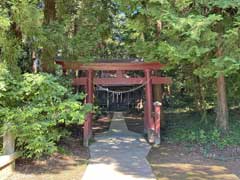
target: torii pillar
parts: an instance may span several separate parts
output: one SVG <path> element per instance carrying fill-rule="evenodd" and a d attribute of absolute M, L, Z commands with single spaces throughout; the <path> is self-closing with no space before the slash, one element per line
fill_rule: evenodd
<path fill-rule="evenodd" d="M 87 114 L 85 123 L 84 124 L 84 138 L 83 143 L 85 147 L 88 147 L 89 143 L 89 139 L 91 138 L 92 134 L 92 114 L 91 112 Z M 85 87 L 87 95 L 86 100 L 87 103 L 92 104 L 93 104 L 94 100 L 93 99 L 93 93 L 94 95 L 93 88 L 93 73 L 94 71 L 90 69 L 90 70 L 87 71 L 87 79 L 88 79 L 86 87 Z"/>
<path fill-rule="evenodd" d="M 155 125 L 154 121 L 152 117 L 152 108 L 153 104 L 152 97 L 152 85 L 151 74 L 152 70 L 148 69 L 145 70 L 146 84 L 146 90 L 145 88 L 146 94 L 146 106 L 145 110 L 146 116 L 145 115 L 146 120 L 147 130 L 148 140 L 150 143 L 154 143 L 154 135 Z"/>

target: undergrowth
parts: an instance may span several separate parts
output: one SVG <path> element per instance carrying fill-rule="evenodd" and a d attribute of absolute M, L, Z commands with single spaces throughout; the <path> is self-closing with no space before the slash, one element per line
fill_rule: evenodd
<path fill-rule="evenodd" d="M 215 122 L 215 117 L 214 113 L 207 113 L 207 121 L 201 121 L 201 114 L 192 112 L 190 113 L 177 113 L 171 113 L 166 115 L 167 119 L 167 125 L 164 137 L 168 142 L 181 143 L 197 144 L 204 147 L 214 146 L 220 149 L 223 149 L 228 146 L 240 145 L 240 118 L 235 111 L 230 113 L 229 130 L 227 133 L 222 133 L 215 125 L 214 120 Z"/>

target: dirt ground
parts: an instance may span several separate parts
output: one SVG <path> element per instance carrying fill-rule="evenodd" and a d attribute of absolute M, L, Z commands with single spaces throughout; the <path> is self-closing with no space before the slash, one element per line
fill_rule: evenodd
<path fill-rule="evenodd" d="M 16 163 L 16 172 L 7 180 L 65 180 L 70 180 L 81 179 L 87 165 L 87 161 L 89 157 L 89 153 L 87 148 L 81 146 L 79 140 L 71 138 L 62 141 L 60 146 L 65 149 L 65 154 L 56 153 L 50 157 L 46 157 L 39 160 L 32 161 L 30 160 L 25 160 L 19 159 Z"/>
<path fill-rule="evenodd" d="M 224 161 L 217 160 L 205 158 L 197 148 L 191 149 L 185 145 L 181 144 L 175 145 L 177 144 L 171 144 L 163 143 L 157 148 L 152 148 L 148 156 L 148 161 L 149 161 L 156 176 L 158 180 L 181 180 L 185 179 L 190 180 L 207 180 L 205 179 L 214 180 L 239 180 L 240 174 L 240 159 L 235 159 Z"/>
<path fill-rule="evenodd" d="M 111 119 L 113 115 L 112 113 L 108 113 L 110 114 L 105 114 L 101 115 L 93 121 L 93 125 L 92 130 L 93 128 L 93 134 L 96 135 L 102 133 L 106 131 L 108 131 L 108 130 L 110 126 Z"/>
<path fill-rule="evenodd" d="M 63 153 L 56 153 L 49 157 L 45 157 L 39 160 L 26 160 L 20 159 L 16 161 L 16 172 L 7 180 L 80 180 L 84 172 L 88 162 L 89 155 L 88 148 L 83 147 L 81 141 L 82 141 L 81 132 L 81 128 L 76 128 L 72 130 L 74 138 L 69 138 L 62 141 L 59 145 L 63 151 Z M 107 131 L 109 127 L 112 115 L 111 114 L 107 115 L 103 115 L 97 118 L 93 123 L 93 134 L 98 134 L 102 132 Z"/>
<path fill-rule="evenodd" d="M 207 158 L 202 154 L 201 149 L 197 146 L 190 146 L 183 144 L 170 144 L 166 142 L 162 142 L 161 146 L 152 148 L 147 158 L 158 180 L 208 180 L 236 180 L 240 179 L 240 160 L 239 156 L 228 160 L 215 160 L 212 158 Z M 70 180 L 81 179 L 87 165 L 89 154 L 88 149 L 81 146 L 79 140 L 75 138 L 71 138 L 64 141 L 59 145 L 64 148 L 66 152 L 64 154 L 57 153 L 52 156 L 51 157 L 35 161 L 18 160 L 16 164 L 16 173 L 9 178 L 9 180 L 64 180 Z M 143 124 L 142 115 L 137 113 L 132 114 L 127 114 L 125 119 L 129 130 L 140 133 L 143 133 Z M 101 133 L 108 130 L 112 115 L 99 117 L 93 124 L 93 133 L 96 134 Z"/>
<path fill-rule="evenodd" d="M 239 155 L 235 154 L 237 156 L 232 156 L 232 158 L 227 160 L 216 160 L 212 157 L 206 158 L 201 151 L 201 147 L 197 146 L 191 146 L 184 144 L 170 144 L 166 142 L 162 142 L 161 146 L 152 148 L 149 153 L 147 158 L 158 180 L 240 180 L 240 159 Z M 143 120 L 141 115 L 136 113 L 132 114 L 127 114 L 125 119 L 129 130 L 140 133 L 143 133 Z M 219 154 L 223 155 L 224 154 L 229 155 L 229 150 L 222 151 L 214 149 L 214 154 L 218 155 Z M 239 149 L 239 147 L 231 147 L 230 149 Z"/>

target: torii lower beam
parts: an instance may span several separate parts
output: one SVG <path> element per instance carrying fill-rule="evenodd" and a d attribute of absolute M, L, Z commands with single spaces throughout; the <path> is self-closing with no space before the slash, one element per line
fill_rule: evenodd
<path fill-rule="evenodd" d="M 147 80 L 145 77 L 139 78 L 121 78 L 118 77 L 114 78 L 94 78 L 93 80 L 93 84 L 96 85 L 110 86 L 125 85 L 139 85 L 144 83 L 148 81 Z M 153 85 L 160 84 L 170 84 L 172 83 L 172 79 L 168 77 L 161 77 L 153 76 L 149 78 L 151 78 L 151 82 Z M 82 78 L 74 78 L 71 84 L 75 86 L 86 85 L 88 81 L 88 78 L 84 77 L 80 77 Z"/>
<path fill-rule="evenodd" d="M 146 103 L 144 123 L 144 127 L 147 131 L 148 137 L 150 143 L 153 143 L 154 139 L 155 123 L 152 116 L 152 103 L 153 105 L 152 96 L 152 85 L 155 84 L 170 84 L 172 83 L 172 79 L 168 77 L 160 77 L 152 76 L 151 78 L 151 70 L 146 70 L 145 73 L 145 77 L 143 78 L 124 78 L 120 77 L 112 78 L 93 78 L 93 71 L 91 70 L 87 72 L 88 76 L 87 77 L 77 78 L 73 79 L 73 83 L 72 81 L 73 86 L 78 86 L 83 85 L 88 88 L 87 89 L 87 103 L 93 103 L 93 85 L 113 86 L 124 85 L 137 85 L 146 83 Z M 88 142 L 91 136 L 92 131 L 91 126 L 92 128 L 92 115 L 90 112 L 87 116 L 86 121 L 84 125 L 84 146 L 88 146 Z"/>

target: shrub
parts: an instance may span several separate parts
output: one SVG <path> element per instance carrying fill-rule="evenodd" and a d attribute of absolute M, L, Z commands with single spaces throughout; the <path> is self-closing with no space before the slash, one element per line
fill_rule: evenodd
<path fill-rule="evenodd" d="M 0 113 L 1 133 L 8 131 L 10 131 L 16 135 L 17 148 L 22 151 L 24 156 L 28 158 L 38 158 L 43 155 L 47 155 L 56 151 L 57 147 L 56 145 L 60 138 L 69 134 L 70 133 L 58 124 L 66 124 L 64 125 L 74 124 L 79 125 L 84 123 L 85 115 L 88 112 L 92 109 L 91 105 L 83 105 L 81 102 L 85 96 L 84 94 L 73 95 L 70 90 L 59 83 L 59 78 L 45 73 L 37 74 L 24 74 L 17 78 L 12 77 L 5 68 L 0 73 Z"/>

